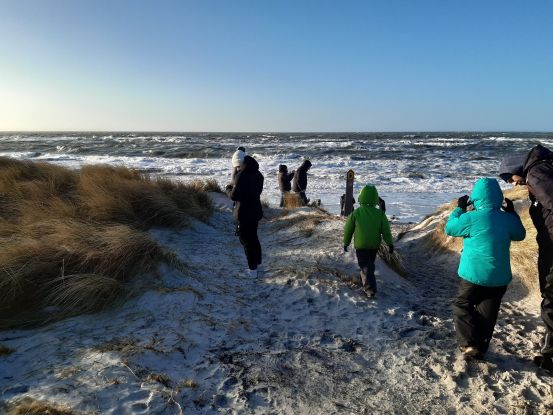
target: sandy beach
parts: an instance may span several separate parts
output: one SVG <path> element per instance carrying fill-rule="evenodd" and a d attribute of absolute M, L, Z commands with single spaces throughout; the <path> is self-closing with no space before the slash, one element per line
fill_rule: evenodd
<path fill-rule="evenodd" d="M 351 253 L 343 254 L 340 242 L 343 219 L 307 208 L 290 211 L 268 208 L 259 229 L 264 252 L 264 272 L 256 279 L 245 277 L 243 251 L 234 234 L 230 202 L 224 195 L 212 193 L 216 211 L 206 224 L 195 220 L 191 228 L 182 230 L 156 229 L 149 232 L 159 244 L 174 251 L 187 268 L 179 270 L 163 264 L 155 275 L 145 275 L 134 282 L 137 295 L 130 301 L 101 313 L 78 316 L 35 329 L 0 331 L 0 342 L 14 351 L 0 358 L 0 396 L 5 407 L 31 399 L 55 404 L 73 414 L 244 414 L 394 413 L 465 414 L 497 413 L 520 414 L 548 414 L 553 410 L 552 394 L 553 378 L 530 363 L 540 338 L 539 299 L 518 282 L 512 284 L 504 301 L 487 361 L 466 363 L 457 352 L 449 303 L 455 291 L 457 258 L 450 254 L 428 254 L 420 250 L 419 239 L 431 230 L 438 217 L 428 219 L 403 235 L 396 246 L 410 275 L 401 278 L 378 259 L 377 263 L 378 297 L 370 301 L 359 289 L 357 267 Z"/>

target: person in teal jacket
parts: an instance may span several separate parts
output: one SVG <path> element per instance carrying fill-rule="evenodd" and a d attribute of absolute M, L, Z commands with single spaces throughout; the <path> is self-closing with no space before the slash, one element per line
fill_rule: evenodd
<path fill-rule="evenodd" d="M 371 298 L 376 294 L 377 289 L 375 275 L 374 277 L 376 255 L 381 244 L 381 237 L 388 244 L 391 254 L 393 251 L 393 239 L 390 230 L 389 222 L 383 209 L 376 208 L 377 205 L 384 206 L 383 201 L 379 197 L 376 187 L 372 185 L 366 185 L 361 191 L 358 197 L 360 207 L 354 210 L 348 217 L 344 229 L 344 236 L 343 240 L 344 250 L 346 252 L 351 242 L 352 237 L 354 237 L 354 245 L 360 269 L 361 285 L 366 294 Z"/>
<path fill-rule="evenodd" d="M 466 195 L 458 199 L 458 206 L 450 215 L 444 230 L 447 235 L 464 238 L 464 244 L 457 275 L 461 277 L 457 296 L 453 302 L 454 322 L 460 349 L 464 355 L 478 358 L 482 358 L 489 346 L 493 333 L 502 298 L 512 278 L 509 249 L 511 241 L 522 241 L 525 237 L 525 229 L 514 208 L 513 202 L 506 198 L 506 205 L 502 212 L 503 195 L 497 181 L 491 177 L 477 180 L 470 198 Z M 474 205 L 474 210 L 467 213 L 467 208 L 470 204 Z"/>

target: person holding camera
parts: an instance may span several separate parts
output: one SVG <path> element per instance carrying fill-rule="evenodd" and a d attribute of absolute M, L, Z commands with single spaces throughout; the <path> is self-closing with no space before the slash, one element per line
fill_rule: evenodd
<path fill-rule="evenodd" d="M 510 259 L 510 241 L 522 241 L 525 237 L 526 231 L 510 199 L 505 199 L 506 205 L 502 207 L 503 195 L 497 180 L 490 178 L 482 178 L 477 181 L 470 197 L 466 195 L 458 199 L 458 206 L 451 213 L 445 227 L 446 235 L 464 238 L 462 252 L 458 272 L 460 279 L 457 295 L 453 302 L 454 322 L 460 350 L 465 357 L 482 358 L 488 349 L 494 330 L 502 298 L 512 278 Z M 474 210 L 467 211 L 468 205 L 474 205 Z"/>
<path fill-rule="evenodd" d="M 544 368 L 553 371 L 553 152 L 545 147 L 538 144 L 527 153 L 510 155 L 503 160 L 500 167 L 499 175 L 503 180 L 516 186 L 525 185 L 528 190 L 530 202 L 529 213 L 537 233 L 536 240 L 538 247 L 538 258 L 537 267 L 540 291 L 542 299 L 541 306 L 541 315 L 546 331 L 541 348 L 541 356 L 536 356 L 535 362 Z"/>

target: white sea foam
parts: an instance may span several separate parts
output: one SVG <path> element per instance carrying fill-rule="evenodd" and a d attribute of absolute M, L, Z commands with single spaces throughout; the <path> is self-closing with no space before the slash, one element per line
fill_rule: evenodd
<path fill-rule="evenodd" d="M 501 156 L 516 150 L 527 149 L 539 141 L 546 145 L 553 145 L 553 137 L 543 135 L 539 138 L 500 134 L 484 135 L 422 135 L 408 134 L 400 136 L 371 134 L 254 134 L 250 135 L 228 134 L 137 134 L 133 133 L 115 134 L 71 134 L 27 135 L 18 133 L 0 135 L 0 155 L 24 159 L 47 161 L 73 168 L 96 163 L 126 166 L 155 174 L 170 176 L 179 180 L 214 178 L 223 186 L 230 181 L 230 156 L 238 145 L 244 145 L 248 153 L 257 159 L 265 179 L 263 198 L 276 205 L 280 197 L 276 177 L 279 164 L 286 164 L 290 170 L 296 170 L 305 158 L 310 158 L 314 167 L 309 171 L 308 198 L 319 199 L 333 213 L 339 213 L 339 200 L 345 189 L 345 173 L 352 168 L 356 173 L 355 194 L 367 183 L 375 184 L 383 197 L 387 199 L 388 213 L 404 220 L 417 220 L 452 198 L 470 191 L 477 178 L 484 176 L 495 176 Z"/>

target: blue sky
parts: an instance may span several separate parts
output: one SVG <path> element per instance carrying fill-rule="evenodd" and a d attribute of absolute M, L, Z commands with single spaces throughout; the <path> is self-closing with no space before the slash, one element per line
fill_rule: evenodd
<path fill-rule="evenodd" d="M 156 1 L 0 0 L 0 130 L 137 130 L 160 131 L 407 131 L 452 130 L 553 131 L 553 1 L 433 1 L 429 0 L 333 1 L 240 0 Z"/>

